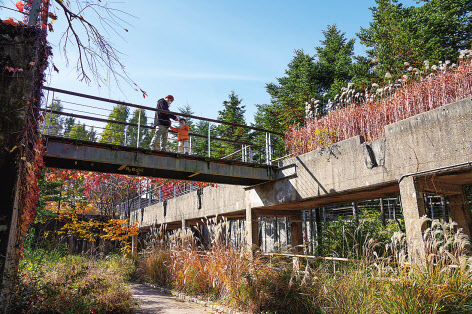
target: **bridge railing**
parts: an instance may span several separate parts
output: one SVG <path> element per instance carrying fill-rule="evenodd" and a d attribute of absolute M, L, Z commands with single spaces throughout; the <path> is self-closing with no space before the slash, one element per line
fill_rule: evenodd
<path fill-rule="evenodd" d="M 124 200 L 120 203 L 116 205 L 117 210 L 118 214 L 127 217 L 133 212 L 155 204 L 165 202 L 171 199 L 202 189 L 203 188 L 191 182 L 186 182 L 176 185 L 171 185 L 167 184 L 158 186 L 150 189 L 144 189 L 137 196 Z"/>
<path fill-rule="evenodd" d="M 149 144 L 154 126 L 150 123 L 144 123 L 144 121 L 154 121 L 154 112 L 162 112 L 178 116 L 207 122 L 208 134 L 190 133 L 190 154 L 195 155 L 199 152 L 204 157 L 237 160 L 249 163 L 262 163 L 272 165 L 273 161 L 273 139 L 284 135 L 283 134 L 251 126 L 244 125 L 176 112 L 159 110 L 155 108 L 89 95 L 74 92 L 50 87 L 43 87 L 47 92 L 46 103 L 43 108 L 44 118 L 42 129 L 43 134 L 66 137 L 76 139 L 107 143 L 107 138 L 114 140 L 109 140 L 110 144 L 152 149 Z M 216 124 L 242 128 L 254 133 L 264 134 L 265 140 L 265 147 L 259 147 L 259 151 L 255 151 L 255 143 L 211 136 L 212 128 Z M 131 121 L 121 121 L 116 118 L 111 120 L 112 109 L 107 108 L 107 104 L 116 104 L 126 106 L 129 114 L 130 108 L 137 109 L 137 117 L 133 116 Z M 222 156 L 215 156 L 211 146 L 216 142 L 220 144 L 228 153 Z M 176 140 L 176 133 L 168 132 L 175 137 L 169 141 L 171 147 L 175 148 Z M 71 130 L 70 121 L 77 119 L 81 122 L 79 126 L 75 125 Z M 146 115 L 151 112 L 151 116 Z"/>

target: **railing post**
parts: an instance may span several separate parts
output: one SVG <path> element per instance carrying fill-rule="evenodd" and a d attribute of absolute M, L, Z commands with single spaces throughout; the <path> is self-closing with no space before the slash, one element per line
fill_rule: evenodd
<path fill-rule="evenodd" d="M 138 121 L 137 138 L 137 148 L 139 148 L 140 138 L 140 129 L 141 115 L 141 111 L 142 110 L 138 109 Z"/>
<path fill-rule="evenodd" d="M 192 137 L 190 137 L 189 140 L 189 154 L 192 155 Z"/>
<path fill-rule="evenodd" d="M 211 124 L 209 121 L 208 126 L 208 158 L 210 158 L 210 142 L 211 128 Z"/>
<path fill-rule="evenodd" d="M 174 186 L 174 198 L 176 198 L 176 192 L 177 188 L 178 187 Z"/>
<path fill-rule="evenodd" d="M 163 202 L 162 201 L 162 187 L 163 186 L 159 187 L 159 203 Z"/>
<path fill-rule="evenodd" d="M 190 183 L 190 192 L 194 191 L 193 190 L 193 185 L 194 184 Z"/>
<path fill-rule="evenodd" d="M 248 146 L 248 161 L 251 163 L 255 162 L 253 160 L 253 154 L 252 147 L 250 146 Z"/>
<path fill-rule="evenodd" d="M 148 192 L 148 206 L 151 206 L 152 204 L 152 192 Z"/>
<path fill-rule="evenodd" d="M 44 134 L 45 128 L 46 119 L 47 111 L 49 96 L 49 91 L 48 89 L 47 96 L 45 106 L 44 114 L 43 127 L 42 133 Z"/>
<path fill-rule="evenodd" d="M 268 134 L 266 131 L 265 136 L 265 146 L 266 160 L 266 164 L 269 164 L 269 156 L 268 141 Z"/>
<path fill-rule="evenodd" d="M 271 139 L 271 135 L 270 133 L 266 133 L 268 134 L 268 157 L 269 155 L 268 165 L 272 165 L 272 150 Z"/>

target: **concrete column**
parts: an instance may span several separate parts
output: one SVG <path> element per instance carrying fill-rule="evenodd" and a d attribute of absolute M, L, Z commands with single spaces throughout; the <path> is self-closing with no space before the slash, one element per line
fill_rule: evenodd
<path fill-rule="evenodd" d="M 183 229 L 185 229 L 189 227 L 189 225 L 188 221 L 187 221 L 184 219 L 181 220 L 182 228 Z"/>
<path fill-rule="evenodd" d="M 303 252 L 303 248 L 299 245 L 303 245 L 302 224 L 302 220 L 301 211 L 299 211 L 292 215 L 291 216 L 291 224 L 292 246 L 292 252 L 295 254 L 299 254 Z"/>
<path fill-rule="evenodd" d="M 380 198 L 379 200 L 380 204 L 381 218 L 382 226 L 386 226 L 385 214 L 385 210 L 384 205 L 383 198 Z"/>
<path fill-rule="evenodd" d="M 353 219 L 356 221 L 358 221 L 358 209 L 357 204 L 356 202 L 352 202 L 352 207 Z"/>
<path fill-rule="evenodd" d="M 401 203 L 403 208 L 406 231 L 407 242 L 410 262 L 419 266 L 423 266 L 426 260 L 424 245 L 422 234 L 426 226 L 425 224 L 421 224 L 420 217 L 425 216 L 425 209 L 423 197 L 423 193 L 418 188 L 413 176 L 405 177 L 399 184 L 401 199 Z"/>
<path fill-rule="evenodd" d="M 138 237 L 137 235 L 133 235 L 131 241 L 132 239 L 132 254 L 135 255 L 137 254 L 138 242 Z"/>
<path fill-rule="evenodd" d="M 465 187 L 461 187 L 460 194 L 450 195 L 448 196 L 450 209 L 450 214 L 453 221 L 457 223 L 457 228 L 462 228 L 464 233 L 470 236 L 472 235 L 472 217 L 469 203 L 468 202 L 467 195 L 465 189 Z"/>
<path fill-rule="evenodd" d="M 253 209 L 252 209 L 250 200 L 247 199 L 248 197 L 247 192 L 246 195 L 246 240 L 249 252 L 254 252 L 259 249 L 260 245 L 259 236 L 259 230 L 258 219 Z"/>

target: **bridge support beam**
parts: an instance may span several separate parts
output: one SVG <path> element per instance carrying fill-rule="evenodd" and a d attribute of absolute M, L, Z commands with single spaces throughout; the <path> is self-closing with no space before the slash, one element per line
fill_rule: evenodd
<path fill-rule="evenodd" d="M 258 250 L 260 245 L 259 236 L 259 231 L 258 218 L 255 212 L 252 208 L 250 200 L 248 200 L 248 196 L 246 191 L 246 240 L 249 252 L 254 252 Z"/>
<path fill-rule="evenodd" d="M 418 187 L 418 185 L 413 176 L 403 178 L 399 185 L 401 198 L 401 202 L 404 213 L 408 251 L 409 258 L 411 263 L 420 267 L 424 266 L 426 260 L 426 256 L 422 234 L 426 225 L 422 223 L 420 218 L 426 214 L 424 202 L 423 194 Z"/>
<path fill-rule="evenodd" d="M 472 218 L 470 206 L 468 201 L 466 192 L 464 187 L 460 187 L 460 189 L 453 195 L 448 196 L 450 208 L 451 216 L 452 220 L 457 223 L 457 228 L 462 228 L 464 233 L 470 236 L 472 235 Z"/>
<path fill-rule="evenodd" d="M 293 254 L 299 254 L 303 252 L 303 246 L 302 248 L 303 243 L 302 226 L 302 213 L 303 212 L 299 211 L 290 216 L 291 222 L 291 226 L 292 246 L 292 250 Z"/>

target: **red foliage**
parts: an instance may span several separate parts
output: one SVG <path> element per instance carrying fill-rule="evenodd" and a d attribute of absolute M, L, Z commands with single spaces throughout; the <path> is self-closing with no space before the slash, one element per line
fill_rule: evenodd
<path fill-rule="evenodd" d="M 455 69 L 440 73 L 434 72 L 415 82 L 399 87 L 392 96 L 372 102 L 367 102 L 360 105 L 352 104 L 342 109 L 333 112 L 320 118 L 315 118 L 307 122 L 306 126 L 299 128 L 292 126 L 285 137 L 285 144 L 289 151 L 296 156 L 357 135 L 363 135 L 368 142 L 384 136 L 384 127 L 387 125 L 468 97 L 472 95 L 472 63 L 468 61 L 462 63 Z"/>

